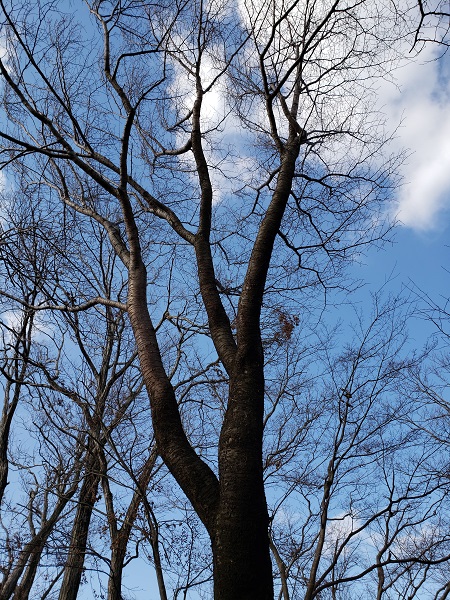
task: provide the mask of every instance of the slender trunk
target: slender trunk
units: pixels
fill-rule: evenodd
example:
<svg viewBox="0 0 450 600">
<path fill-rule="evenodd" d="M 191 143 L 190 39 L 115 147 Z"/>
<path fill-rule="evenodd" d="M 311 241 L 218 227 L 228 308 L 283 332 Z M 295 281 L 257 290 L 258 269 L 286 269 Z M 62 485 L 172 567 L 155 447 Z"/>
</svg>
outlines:
<svg viewBox="0 0 450 600">
<path fill-rule="evenodd" d="M 152 536 L 152 542 L 151 542 L 153 553 L 154 563 L 160 597 L 161 600 L 168 600 L 166 588 L 159 549 L 159 543 L 157 535 L 154 539 Z"/>
<path fill-rule="evenodd" d="M 288 584 L 287 580 L 288 578 L 288 570 L 285 564 L 280 555 L 276 546 L 271 538 L 269 538 L 270 548 L 277 564 L 278 570 L 280 575 L 282 590 L 281 589 L 283 600 L 290 600 Z"/>
<path fill-rule="evenodd" d="M 121 591 L 122 585 L 122 577 L 124 561 L 127 547 L 128 539 L 121 531 L 113 542 L 114 546 L 111 558 L 108 586 L 108 600 L 122 600 L 122 595 Z"/>
<path fill-rule="evenodd" d="M 40 530 L 24 547 L 19 554 L 17 562 L 14 568 L 8 576 L 6 580 L 0 585 L 0 600 L 9 600 L 16 589 L 20 578 L 34 553 L 38 552 L 45 544 L 56 523 L 67 504 L 76 491 L 75 484 L 64 496 L 60 498 L 50 518 L 45 523 Z"/>
<path fill-rule="evenodd" d="M 384 590 L 384 585 L 385 581 L 384 570 L 380 563 L 380 558 L 381 558 L 378 554 L 377 556 L 377 560 L 378 564 L 377 569 L 378 582 L 377 587 L 377 593 L 376 600 L 381 600 Z"/>
<path fill-rule="evenodd" d="M 92 514 L 97 494 L 100 478 L 98 459 L 95 453 L 90 453 L 85 475 L 78 500 L 78 505 L 73 525 L 67 561 L 64 567 L 63 579 L 59 595 L 59 600 L 76 600 L 80 586 L 84 563 L 89 529 Z"/>
<path fill-rule="evenodd" d="M 0 503 L 1 505 L 8 480 L 9 467 L 8 454 L 9 436 L 13 417 L 19 402 L 23 383 L 28 366 L 28 362 L 31 346 L 31 334 L 34 318 L 34 314 L 27 311 L 24 315 L 20 331 L 16 332 L 16 340 L 14 346 L 13 365 L 10 373 L 11 379 L 6 382 L 5 392 L 3 402 L 3 407 L 0 424 Z"/>
<path fill-rule="evenodd" d="M 28 565 L 20 583 L 16 588 L 14 592 L 13 600 L 28 600 L 30 595 L 31 589 L 35 579 L 41 556 L 44 545 L 43 543 L 37 547 L 30 557 Z"/>
<path fill-rule="evenodd" d="M 6 487 L 8 484 L 8 479 L 9 465 L 7 453 L 9 436 L 9 427 L 7 428 L 2 424 L 0 427 L 0 505 L 2 502 L 3 498 Z"/>
<path fill-rule="evenodd" d="M 160 552 L 159 549 L 159 528 L 157 520 L 151 507 L 145 495 L 143 498 L 143 503 L 147 518 L 150 530 L 150 542 L 152 547 L 154 563 L 160 597 L 161 600 L 168 600 L 167 592 L 165 583 Z"/>
<path fill-rule="evenodd" d="M 108 585 L 108 600 L 122 600 L 121 588 L 122 586 L 122 576 L 128 543 L 138 512 L 140 506 L 144 498 L 158 454 L 155 446 L 153 447 L 145 463 L 142 468 L 141 474 L 136 482 L 136 488 L 126 513 L 122 527 L 117 531 L 117 522 L 114 514 L 107 515 L 115 520 L 115 526 L 111 528 L 112 539 L 111 548 L 112 551 L 111 556 L 110 571 Z M 109 510 L 113 510 L 111 498 Z M 109 489 L 107 494 L 110 495 Z"/>
</svg>

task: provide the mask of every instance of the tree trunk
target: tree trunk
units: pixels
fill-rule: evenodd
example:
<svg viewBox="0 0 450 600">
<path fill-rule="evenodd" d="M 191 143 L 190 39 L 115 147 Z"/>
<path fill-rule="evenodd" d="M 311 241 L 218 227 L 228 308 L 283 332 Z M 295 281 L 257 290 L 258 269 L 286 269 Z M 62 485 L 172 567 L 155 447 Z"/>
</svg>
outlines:
<svg viewBox="0 0 450 600">
<path fill-rule="evenodd" d="M 254 348 L 250 357 L 239 356 L 236 362 L 238 371 L 231 379 L 229 402 L 220 438 L 219 460 L 220 499 L 216 522 L 216 529 L 212 538 L 214 569 L 214 600 L 273 600 L 273 583 L 268 531 L 269 522 L 263 481 L 262 450 L 264 391 L 264 383 L 260 353 Z"/>
<path fill-rule="evenodd" d="M 109 503 L 107 502 L 108 519 L 111 520 L 111 555 L 110 570 L 108 584 L 108 600 L 122 600 L 122 577 L 129 538 L 133 528 L 141 503 L 144 499 L 158 454 L 154 445 L 145 463 L 142 468 L 141 473 L 136 483 L 136 488 L 128 508 L 121 528 L 117 530 L 117 518 L 113 511 L 112 496 Z M 107 489 L 104 497 L 111 495 L 109 487 L 105 481 Z"/>
<path fill-rule="evenodd" d="M 122 586 L 122 574 L 128 539 L 125 535 L 121 535 L 122 532 L 120 532 L 117 539 L 113 541 L 114 547 L 111 557 L 108 585 L 108 600 L 122 600 L 122 594 L 121 590 Z"/>
<path fill-rule="evenodd" d="M 0 428 L 0 505 L 2 502 L 3 498 L 6 487 L 8 484 L 8 477 L 9 465 L 7 453 L 9 437 L 9 427 L 5 427 L 5 425 L 1 423 Z"/>
<path fill-rule="evenodd" d="M 30 557 L 28 565 L 20 583 L 15 589 L 14 593 L 13 600 L 28 600 L 36 575 L 44 545 L 44 542 L 37 547 Z"/>
<path fill-rule="evenodd" d="M 64 495 L 60 498 L 51 516 L 42 527 L 23 548 L 20 552 L 15 566 L 6 579 L 0 586 L 0 600 L 8 600 L 16 590 L 20 578 L 27 566 L 30 559 L 34 553 L 41 551 L 65 507 L 76 492 L 76 484 Z"/>
<path fill-rule="evenodd" d="M 63 579 L 59 595 L 59 600 L 76 600 L 80 586 L 84 563 L 89 529 L 92 513 L 94 507 L 100 480 L 99 466 L 99 462 L 95 453 L 90 453 L 86 472 L 80 492 L 76 514 L 72 531 L 68 557 L 64 569 Z"/>
<path fill-rule="evenodd" d="M 233 512 L 234 507 L 226 506 L 223 510 L 219 511 L 217 532 L 212 542 L 214 578 L 214 600 L 273 600 L 272 567 L 268 550 L 267 520 L 267 511 L 262 506 L 258 509 L 249 505 L 241 508 L 239 512 Z"/>
</svg>

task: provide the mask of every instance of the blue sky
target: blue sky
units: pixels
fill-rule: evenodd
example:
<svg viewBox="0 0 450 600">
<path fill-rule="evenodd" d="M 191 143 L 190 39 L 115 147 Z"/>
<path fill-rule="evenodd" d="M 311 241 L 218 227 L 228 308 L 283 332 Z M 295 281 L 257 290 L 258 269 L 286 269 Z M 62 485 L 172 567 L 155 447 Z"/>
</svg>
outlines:
<svg viewBox="0 0 450 600">
<path fill-rule="evenodd" d="M 396 191 L 387 209 L 392 217 L 398 219 L 398 226 L 392 235 L 392 243 L 387 243 L 382 251 L 372 248 L 354 269 L 354 274 L 365 282 L 368 288 L 375 291 L 389 278 L 394 277 L 388 289 L 393 292 L 399 291 L 404 285 L 417 286 L 438 300 L 446 292 L 450 278 L 443 270 L 447 262 L 450 224 L 450 54 L 443 53 L 443 46 L 430 44 L 420 48 L 419 54 L 411 48 L 411 38 L 406 38 L 395 51 L 402 55 L 401 64 L 391 75 L 390 79 L 380 79 L 373 83 L 378 92 L 378 108 L 386 120 L 386 135 L 393 135 L 389 148 L 394 154 L 405 152 L 406 158 L 399 172 L 403 183 Z M 213 171 L 212 176 L 217 203 L 237 184 L 232 179 L 238 172 L 240 183 L 253 173 L 251 150 L 247 155 L 245 151 L 239 155 L 220 160 L 220 170 Z M 223 119 L 223 99 L 226 93 L 219 80 L 217 87 L 205 96 L 203 104 L 203 119 L 205 124 Z M 192 87 L 179 65 L 174 65 L 176 75 L 171 90 L 184 93 L 188 106 L 192 99 Z M 242 130 L 234 118 L 226 117 L 224 124 L 224 137 L 234 142 L 242 136 Z M 202 65 L 204 72 L 203 78 L 209 80 L 215 73 L 213 63 L 205 56 Z M 184 138 L 179 140 L 180 146 L 185 142 Z"/>
<path fill-rule="evenodd" d="M 404 183 L 394 197 L 389 210 L 396 215 L 401 223 L 393 234 L 393 241 L 380 250 L 372 249 L 353 269 L 355 275 L 365 282 L 365 288 L 355 295 L 356 300 L 362 303 L 367 299 L 366 291 L 377 291 L 389 279 L 388 289 L 394 293 L 402 290 L 406 286 L 420 288 L 437 301 L 444 297 L 450 289 L 450 275 L 445 272 L 450 250 L 449 230 L 450 226 L 450 57 L 444 56 L 439 58 L 440 47 L 428 46 L 420 55 L 393 73 L 393 82 L 379 82 L 379 107 L 386 115 L 388 129 L 397 132 L 392 144 L 393 152 L 406 148 L 410 153 L 402 168 Z M 130 567 L 126 585 L 147 587 L 153 576 L 151 569 L 137 562 Z M 425 322 L 411 321 L 412 344 L 420 347 L 433 329 Z M 136 593 L 136 598 L 157 598 L 153 581 L 151 595 Z M 206 108 L 211 111 L 215 102 L 220 102 L 220 94 L 216 94 Z M 251 156 L 243 158 L 243 167 L 251 168 Z M 219 191 L 225 181 L 219 180 L 215 182 Z M 91 597 L 90 591 L 86 590 L 86 598 Z M 235 163 L 224 166 L 235 167 Z"/>
<path fill-rule="evenodd" d="M 421 50 L 420 55 L 393 73 L 393 83 L 382 82 L 379 88 L 379 106 L 387 118 L 387 127 L 396 133 L 391 145 L 394 151 L 407 150 L 408 156 L 401 169 L 403 183 L 394 196 L 389 209 L 392 215 L 397 217 L 399 223 L 392 236 L 392 242 L 385 245 L 383 249 L 371 249 L 354 268 L 355 276 L 360 277 L 368 290 L 376 291 L 388 280 L 387 290 L 396 293 L 407 287 L 412 289 L 419 288 L 437 302 L 443 304 L 445 298 L 450 297 L 450 273 L 446 273 L 450 255 L 450 56 L 442 53 L 442 47 L 430 45 Z M 415 321 L 410 333 L 419 346 L 433 330 L 432 325 Z M 359 297 L 366 297 L 363 292 Z"/>
</svg>

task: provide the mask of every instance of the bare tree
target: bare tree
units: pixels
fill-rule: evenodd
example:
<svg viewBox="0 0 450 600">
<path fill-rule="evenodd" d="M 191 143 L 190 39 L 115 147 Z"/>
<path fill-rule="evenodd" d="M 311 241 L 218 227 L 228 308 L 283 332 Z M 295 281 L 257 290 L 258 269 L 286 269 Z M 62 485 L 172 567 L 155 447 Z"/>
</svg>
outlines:
<svg viewBox="0 0 450 600">
<path fill-rule="evenodd" d="M 39 541 L 24 561 L 17 563 L 19 556 L 9 554 L 3 563 L 7 574 L 14 568 L 15 579 L 5 587 L 5 596 L 23 600 L 37 593 L 49 594 L 59 581 L 59 597 L 66 599 L 78 597 L 81 583 L 92 580 L 87 574 L 94 567 L 93 558 L 101 559 L 101 569 L 108 573 L 108 598 L 122 598 L 122 573 L 130 562 L 145 554 L 155 568 L 161 597 L 168 598 L 160 553 L 161 537 L 152 502 L 146 498 L 146 490 L 154 470 L 161 470 L 148 422 L 148 402 L 143 405 L 141 376 L 136 364 L 136 353 L 123 311 L 107 306 L 98 308 L 95 313 L 55 310 L 50 321 L 42 321 L 48 304 L 72 298 L 73 287 L 86 294 L 110 295 L 112 283 L 120 287 L 120 272 L 115 255 L 108 246 L 102 228 L 95 224 L 91 232 L 89 251 L 80 252 L 63 230 L 58 234 L 59 222 L 38 229 L 32 215 L 21 215 L 20 226 L 15 222 L 24 206 L 19 193 L 9 211 L 10 242 L 2 247 L 2 264 L 9 276 L 2 298 L 9 311 L 4 314 L 8 324 L 5 334 L 5 374 L 10 363 L 22 374 L 19 380 L 17 375 L 14 409 L 22 401 L 21 419 L 28 410 L 30 423 L 38 424 L 38 428 L 30 427 L 29 433 L 40 447 L 50 446 L 50 453 L 45 453 L 45 462 L 56 477 L 63 476 L 63 463 L 70 464 L 70 449 L 76 436 L 81 436 L 84 451 L 79 458 L 79 488 L 70 498 L 71 511 L 57 513 L 50 526 L 47 522 L 47 511 L 44 512 L 45 536 L 35 522 L 39 504 L 51 503 L 52 489 L 31 466 L 37 462 L 32 447 L 27 452 L 23 447 L 20 460 L 16 449 L 9 449 L 16 471 L 28 474 L 32 480 L 23 482 L 31 501 L 24 503 L 15 484 L 12 489 L 4 514 L 16 514 L 18 519 L 30 523 L 30 537 Z M 25 341 L 35 350 L 17 353 L 17 347 L 22 348 L 23 340 L 20 315 L 34 313 L 23 306 L 31 301 L 23 292 L 23 287 L 37 290 L 33 296 L 38 305 L 37 326 L 31 339 L 31 324 Z M 180 399 L 199 382 L 194 364 L 188 372 L 177 378 L 176 386 L 186 388 L 180 395 Z M 49 263 L 60 265 L 70 255 L 70 277 L 64 278 L 50 276 L 46 270 Z M 23 530 L 19 534 L 8 518 L 4 523 L 7 539 L 17 537 L 17 550 L 28 542 Z M 183 332 L 176 346 L 172 376 L 176 376 L 187 335 Z M 55 466 L 52 456 L 56 452 L 50 441 L 55 437 L 63 442 L 58 451 L 59 461 Z M 12 339 L 16 358 L 15 362 L 8 357 Z M 147 526 L 135 525 L 141 511 Z M 145 543 L 151 547 L 150 555 L 140 549 Z M 46 221 L 45 210 L 41 205 L 40 218 Z M 204 381 L 206 371 L 202 369 L 200 374 Z M 196 560 L 191 572 L 196 573 Z M 191 574 L 187 581 L 191 587 Z"/>
<path fill-rule="evenodd" d="M 448 1 L 444 0 L 417 0 L 416 8 L 419 13 L 419 19 L 418 24 L 414 18 L 415 36 L 414 44 L 422 44 L 432 42 L 440 44 L 447 47 L 449 43 L 450 17 L 450 7 Z"/>
<path fill-rule="evenodd" d="M 3 296 L 1 304 L 0 334 L 1 338 L 1 386 L 3 394 L 3 404 L 0 425 L 0 505 L 8 482 L 9 463 L 8 454 L 11 427 L 31 366 L 30 360 L 36 331 L 35 312 L 24 306 L 18 306 Z M 8 229 L 1 229 L 0 250 L 1 275 L 4 292 L 13 291 L 21 297 L 26 305 L 34 305 L 39 295 L 39 286 L 35 277 L 29 276 L 34 267 L 38 272 L 43 266 L 38 263 L 45 260 L 40 251 L 39 235 L 30 223 L 26 214 L 19 210 L 12 212 L 4 209 L 4 217 L 8 224 Z M 26 269 L 17 269 L 18 263 L 22 266 L 28 265 Z"/>
<path fill-rule="evenodd" d="M 391 2 L 272 2 L 242 1 L 236 6 L 217 1 L 147 3 L 137 0 L 116 3 L 97 0 L 66 14 L 56 1 L 34 4 L 0 2 L 3 51 L 0 68 L 3 85 L 2 164 L 12 183 L 26 193 L 31 207 L 41 201 L 70 231 L 71 240 L 90 252 L 89 222 L 102 229 L 121 263 L 119 280 L 108 293 L 87 293 L 78 271 L 73 279 L 70 251 L 61 254 L 60 273 L 45 282 L 45 303 L 14 297 L 25 309 L 95 314 L 100 308 L 127 312 L 151 406 L 152 425 L 158 452 L 208 532 L 212 549 L 215 599 L 273 599 L 273 582 L 269 517 L 263 464 L 272 469 L 303 445 L 303 430 L 316 427 L 307 462 L 312 469 L 322 421 L 301 402 L 302 387 L 295 389 L 297 422 L 290 442 L 264 456 L 265 402 L 274 409 L 289 404 L 288 386 L 270 398 L 269 378 L 274 376 L 280 342 L 289 340 L 298 322 L 313 330 L 333 289 L 352 290 L 344 270 L 349 259 L 367 244 L 382 241 L 392 225 L 383 218 L 385 203 L 395 183 L 399 157 L 383 156 L 385 137 L 382 117 L 373 111 L 373 83 L 395 64 L 403 24 Z M 305 554 L 300 552 L 302 589 L 307 598 L 320 597 L 355 579 L 344 559 L 358 528 L 336 541 L 331 560 L 324 552 L 333 489 L 342 481 L 345 515 L 352 516 L 352 474 L 358 459 L 373 466 L 381 459 L 371 447 L 352 453 L 377 436 L 383 442 L 384 423 L 368 418 L 391 367 L 380 370 L 353 389 L 353 370 L 363 358 L 357 354 L 343 364 L 352 365 L 346 379 L 337 376 L 324 396 L 334 434 L 320 461 L 326 465 L 318 506 L 311 505 L 304 533 L 319 523 Z M 385 546 L 376 561 L 359 573 L 357 578 L 376 570 L 382 580 Z M 396 490 L 378 514 L 381 520 L 400 499 Z M 311 484 L 305 479 L 298 491 L 308 505 Z M 109 514 L 112 540 L 119 533 L 112 506 Z M 107 467 L 102 458 L 103 492 L 109 498 Z M 354 394 L 360 411 L 354 420 L 351 409 Z M 277 565 L 288 564 L 274 549 Z M 138 478 L 141 502 L 146 483 Z M 79 21 L 90 18 L 89 26 L 81 29 Z M 286 566 L 279 573 L 286 580 Z"/>
<path fill-rule="evenodd" d="M 305 361 L 301 370 L 303 385 L 309 379 L 314 383 L 302 391 L 308 395 L 309 422 L 304 417 L 305 428 L 296 438 L 285 425 L 283 436 L 278 435 L 268 455 L 266 481 L 272 497 L 271 547 L 278 569 L 277 586 L 280 598 L 357 598 L 362 592 L 370 598 L 416 597 L 422 585 L 430 587 L 449 557 L 449 542 L 445 517 L 448 488 L 442 477 L 430 477 L 429 465 L 436 459 L 436 447 L 422 434 L 409 426 L 409 418 L 418 411 L 415 399 L 405 394 L 411 371 L 423 360 L 419 355 L 401 359 L 405 335 L 405 323 L 401 305 L 392 298 L 384 304 L 377 298 L 371 320 L 366 325 L 362 319 L 354 329 L 354 338 L 343 354 L 329 352 L 335 345 L 332 337 L 321 337 L 322 352 L 315 355 L 314 370 Z M 291 347 L 299 348 L 297 339 Z"/>
</svg>

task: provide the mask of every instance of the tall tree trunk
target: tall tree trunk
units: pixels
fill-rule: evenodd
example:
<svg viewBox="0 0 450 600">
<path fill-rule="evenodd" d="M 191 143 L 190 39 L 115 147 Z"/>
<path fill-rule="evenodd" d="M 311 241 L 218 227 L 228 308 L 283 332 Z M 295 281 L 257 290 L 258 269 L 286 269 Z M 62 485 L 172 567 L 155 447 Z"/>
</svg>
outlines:
<svg viewBox="0 0 450 600">
<path fill-rule="evenodd" d="M 108 600 L 122 600 L 122 577 L 127 546 L 128 541 L 127 532 L 121 530 L 113 543 L 114 547 L 111 557 L 108 585 Z"/>
<path fill-rule="evenodd" d="M 214 579 L 214 600 L 273 600 L 272 566 L 268 549 L 268 519 L 264 493 L 256 482 L 247 481 L 245 494 L 239 493 L 235 490 L 228 490 L 221 502 L 218 513 L 216 531 L 212 539 Z M 243 482 L 244 477 L 238 477 L 239 481 Z"/>
<path fill-rule="evenodd" d="M 44 546 L 44 543 L 40 543 L 36 548 L 31 555 L 25 572 L 20 582 L 15 589 L 14 593 L 13 600 L 29 600 L 31 589 L 34 582 L 41 557 Z"/>
<path fill-rule="evenodd" d="M 214 600 L 272 600 L 274 596 L 269 534 L 268 530 L 269 522 L 264 487 L 262 460 L 264 402 L 264 356 L 261 338 L 260 317 L 267 274 L 269 267 L 275 239 L 281 224 L 291 189 L 301 142 L 300 136 L 292 133 L 285 147 L 276 189 L 259 229 L 248 265 L 238 306 L 237 325 L 237 351 L 230 377 L 230 392 L 219 443 L 219 501 L 212 542 L 214 566 Z"/>
<path fill-rule="evenodd" d="M 273 600 L 273 584 L 268 531 L 269 522 L 263 481 L 262 452 L 264 381 L 258 351 L 251 357 L 237 356 L 238 371 L 231 379 L 229 403 L 220 438 L 219 461 L 220 500 L 212 543 L 214 566 L 214 600 Z"/>
<path fill-rule="evenodd" d="M 85 475 L 78 500 L 78 505 L 73 525 L 67 561 L 64 567 L 63 579 L 59 595 L 59 600 L 76 600 L 80 585 L 83 571 L 89 528 L 92 514 L 95 503 L 100 480 L 99 463 L 98 458 L 95 452 L 90 452 Z"/>
<path fill-rule="evenodd" d="M 262 460 L 264 397 L 264 358 L 261 340 L 260 315 L 266 279 L 275 239 L 280 227 L 290 192 L 301 141 L 300 137 L 293 133 L 285 147 L 276 190 L 260 226 L 250 259 L 238 307 L 236 347 L 225 313 L 213 285 L 214 272 L 205 242 L 209 237 L 211 218 L 211 189 L 204 156 L 198 140 L 199 126 L 198 121 L 192 140 L 202 187 L 202 206 L 196 246 L 201 291 L 208 313 L 208 319 L 216 349 L 230 377 L 230 393 L 220 437 L 218 453 L 219 473 L 218 481 L 207 464 L 198 456 L 184 433 L 174 390 L 163 366 L 156 335 L 147 306 L 147 276 L 140 249 L 138 232 L 129 200 L 125 193 L 121 196 L 124 219 L 130 246 L 128 312 L 136 341 L 142 373 L 150 400 L 155 438 L 162 458 L 193 506 L 210 535 L 213 555 L 215 600 L 273 600 L 274 592 L 268 530 L 269 522 L 264 488 Z M 200 91 L 196 104 L 198 112 L 201 103 Z"/>
</svg>

